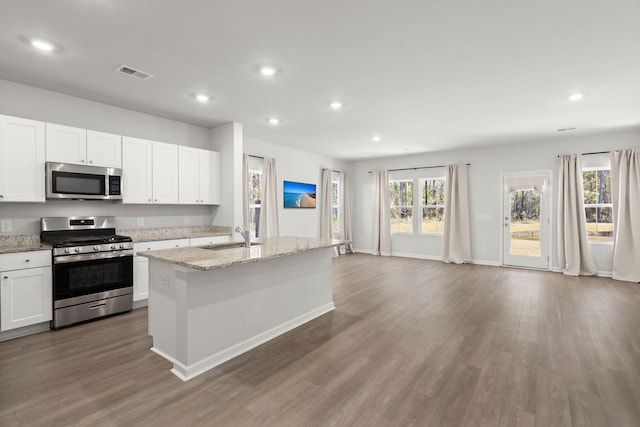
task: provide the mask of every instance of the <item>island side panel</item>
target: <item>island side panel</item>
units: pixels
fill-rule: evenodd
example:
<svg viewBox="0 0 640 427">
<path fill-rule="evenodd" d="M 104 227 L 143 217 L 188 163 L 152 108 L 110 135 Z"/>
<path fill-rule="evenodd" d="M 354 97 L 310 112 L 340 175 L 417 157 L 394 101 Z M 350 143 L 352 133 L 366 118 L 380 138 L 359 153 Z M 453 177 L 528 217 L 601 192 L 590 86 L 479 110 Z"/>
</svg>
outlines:
<svg viewBox="0 0 640 427">
<path fill-rule="evenodd" d="M 171 316 L 174 326 L 158 328 L 165 321 L 154 322 L 154 348 L 173 358 L 174 366 L 173 372 L 185 381 L 272 338 L 333 309 L 331 274 L 333 249 L 329 248 L 207 271 L 194 270 L 151 260 L 151 294 L 155 284 L 163 298 L 170 295 L 165 288 L 173 289 L 173 297 L 175 302 L 172 306 L 162 299 L 163 311 L 152 311 L 151 305 L 154 300 L 150 295 L 150 325 L 152 315 L 168 313 L 174 310 Z M 167 267 L 173 271 L 167 281 Z M 165 331 L 174 337 L 160 337 Z M 154 264 L 160 264 L 163 268 L 157 268 Z M 169 312 L 163 310 L 168 307 Z"/>
<path fill-rule="evenodd" d="M 177 317 L 176 306 L 177 302 L 176 297 L 176 289 L 174 275 L 174 265 L 152 260 L 150 260 L 149 267 L 148 329 L 150 334 L 153 338 L 153 345 L 152 350 L 171 360 L 175 360 L 176 356 L 176 339 Z"/>
</svg>

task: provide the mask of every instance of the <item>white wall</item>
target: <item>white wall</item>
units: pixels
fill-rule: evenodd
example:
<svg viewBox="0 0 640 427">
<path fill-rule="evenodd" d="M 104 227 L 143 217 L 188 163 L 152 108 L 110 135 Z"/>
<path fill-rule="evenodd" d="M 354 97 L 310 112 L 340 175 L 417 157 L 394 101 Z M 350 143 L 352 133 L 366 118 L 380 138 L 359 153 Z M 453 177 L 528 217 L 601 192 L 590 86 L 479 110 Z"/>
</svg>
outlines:
<svg viewBox="0 0 640 427">
<path fill-rule="evenodd" d="M 351 163 L 349 167 L 356 191 L 352 191 L 353 201 L 354 246 L 358 250 L 367 252 L 373 249 L 373 209 L 372 202 L 373 192 L 372 177 L 368 172 L 376 168 L 388 169 L 461 163 L 469 163 L 469 180 L 472 256 L 474 262 L 498 265 L 502 263 L 501 247 L 502 231 L 502 194 L 501 173 L 548 170 L 552 172 L 551 218 L 552 230 L 552 267 L 558 268 L 555 244 L 558 155 L 563 154 L 592 152 L 635 147 L 640 146 L 640 129 L 622 132 L 561 138 L 508 145 L 370 160 Z M 393 234 L 392 239 L 392 253 L 419 257 L 439 259 L 441 255 L 441 236 L 431 235 L 405 235 Z M 591 246 L 599 270 L 603 275 L 611 272 L 612 244 L 594 242 Z"/>
<path fill-rule="evenodd" d="M 84 99 L 0 79 L 0 114 L 15 116 L 84 128 L 182 145 L 208 149 L 212 148 L 210 129 Z M 6 203 L 0 205 L 0 218 L 12 220 L 12 231 L 2 234 L 39 234 L 39 217 L 48 216 L 94 215 L 113 215 L 117 217 L 118 228 L 137 228 L 137 218 L 142 217 L 144 221 L 144 228 L 192 225 L 208 225 L 212 223 L 212 214 L 217 209 L 208 206 L 172 205 L 123 205 L 119 203 L 63 200 L 40 203 Z M 215 221 L 214 225 L 232 225 Z"/>
<path fill-rule="evenodd" d="M 264 157 L 276 158 L 277 189 L 280 236 L 320 237 L 320 207 L 318 202 L 316 209 L 283 209 L 283 180 L 316 184 L 319 192 L 321 183 L 321 169 L 326 168 L 337 170 L 343 170 L 345 166 L 344 162 L 320 155 L 297 150 L 282 146 L 246 135 L 244 135 L 244 153 Z"/>
</svg>

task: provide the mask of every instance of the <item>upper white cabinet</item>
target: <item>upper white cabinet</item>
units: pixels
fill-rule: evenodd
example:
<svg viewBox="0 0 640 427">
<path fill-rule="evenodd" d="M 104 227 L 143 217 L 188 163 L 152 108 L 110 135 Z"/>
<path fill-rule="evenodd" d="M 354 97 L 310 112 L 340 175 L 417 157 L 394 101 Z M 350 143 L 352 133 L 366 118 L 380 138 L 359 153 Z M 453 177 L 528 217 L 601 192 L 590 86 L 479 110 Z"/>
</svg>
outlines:
<svg viewBox="0 0 640 427">
<path fill-rule="evenodd" d="M 87 133 L 87 150 L 86 148 L 88 163 L 92 165 L 115 168 L 121 168 L 122 164 L 122 137 L 118 135 L 94 131 L 88 130 Z"/>
<path fill-rule="evenodd" d="M 0 202 L 45 202 L 45 123 L 37 121 L 0 115 Z"/>
<path fill-rule="evenodd" d="M 153 141 L 153 203 L 178 204 L 178 146 L 176 145 L 158 142 Z"/>
<path fill-rule="evenodd" d="M 179 146 L 179 202 L 182 204 L 219 204 L 219 153 L 213 151 L 205 150 L 189 147 Z"/>
<path fill-rule="evenodd" d="M 152 168 L 153 164 L 152 153 L 152 149 L 153 145 L 152 141 L 142 139 L 127 137 L 123 137 L 122 159 L 123 203 L 141 204 L 153 202 L 152 179 Z"/>
<path fill-rule="evenodd" d="M 178 146 L 174 145 L 135 138 L 123 137 L 123 152 L 122 156 L 123 168 L 123 203 L 142 204 L 151 203 L 178 204 Z"/>
<path fill-rule="evenodd" d="M 55 124 L 46 123 L 46 161 L 76 164 L 84 164 L 96 166 L 121 168 L 121 136 Z"/>
</svg>

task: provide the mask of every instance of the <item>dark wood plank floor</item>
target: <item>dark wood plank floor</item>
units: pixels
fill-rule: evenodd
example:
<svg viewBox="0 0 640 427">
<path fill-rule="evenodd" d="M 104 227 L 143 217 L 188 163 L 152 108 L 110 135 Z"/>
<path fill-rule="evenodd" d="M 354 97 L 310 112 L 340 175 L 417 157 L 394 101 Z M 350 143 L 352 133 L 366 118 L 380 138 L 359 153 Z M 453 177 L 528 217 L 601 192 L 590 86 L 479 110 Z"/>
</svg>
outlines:
<svg viewBox="0 0 640 427">
<path fill-rule="evenodd" d="M 169 372 L 170 364 L 150 351 L 145 309 L 83 325 L 0 343 L 0 426 L 331 426 L 640 426 L 640 285 L 600 278 L 574 278 L 555 273 L 470 265 L 457 266 L 422 260 L 352 255 L 334 259 L 334 298 L 337 309 L 184 384 Z"/>
</svg>

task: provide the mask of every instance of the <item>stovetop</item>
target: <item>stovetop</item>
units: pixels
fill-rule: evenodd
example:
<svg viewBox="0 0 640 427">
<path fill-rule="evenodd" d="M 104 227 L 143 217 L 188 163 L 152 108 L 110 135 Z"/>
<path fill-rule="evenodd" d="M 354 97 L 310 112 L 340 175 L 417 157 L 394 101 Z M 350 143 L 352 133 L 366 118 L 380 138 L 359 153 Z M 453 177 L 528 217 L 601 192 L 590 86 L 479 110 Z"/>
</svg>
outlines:
<svg viewBox="0 0 640 427">
<path fill-rule="evenodd" d="M 41 236 L 41 240 L 45 243 L 51 244 L 54 247 L 67 247 L 102 244 L 117 243 L 130 242 L 132 241 L 131 237 L 112 234 L 113 235 L 101 235 L 74 236 Z"/>
</svg>

